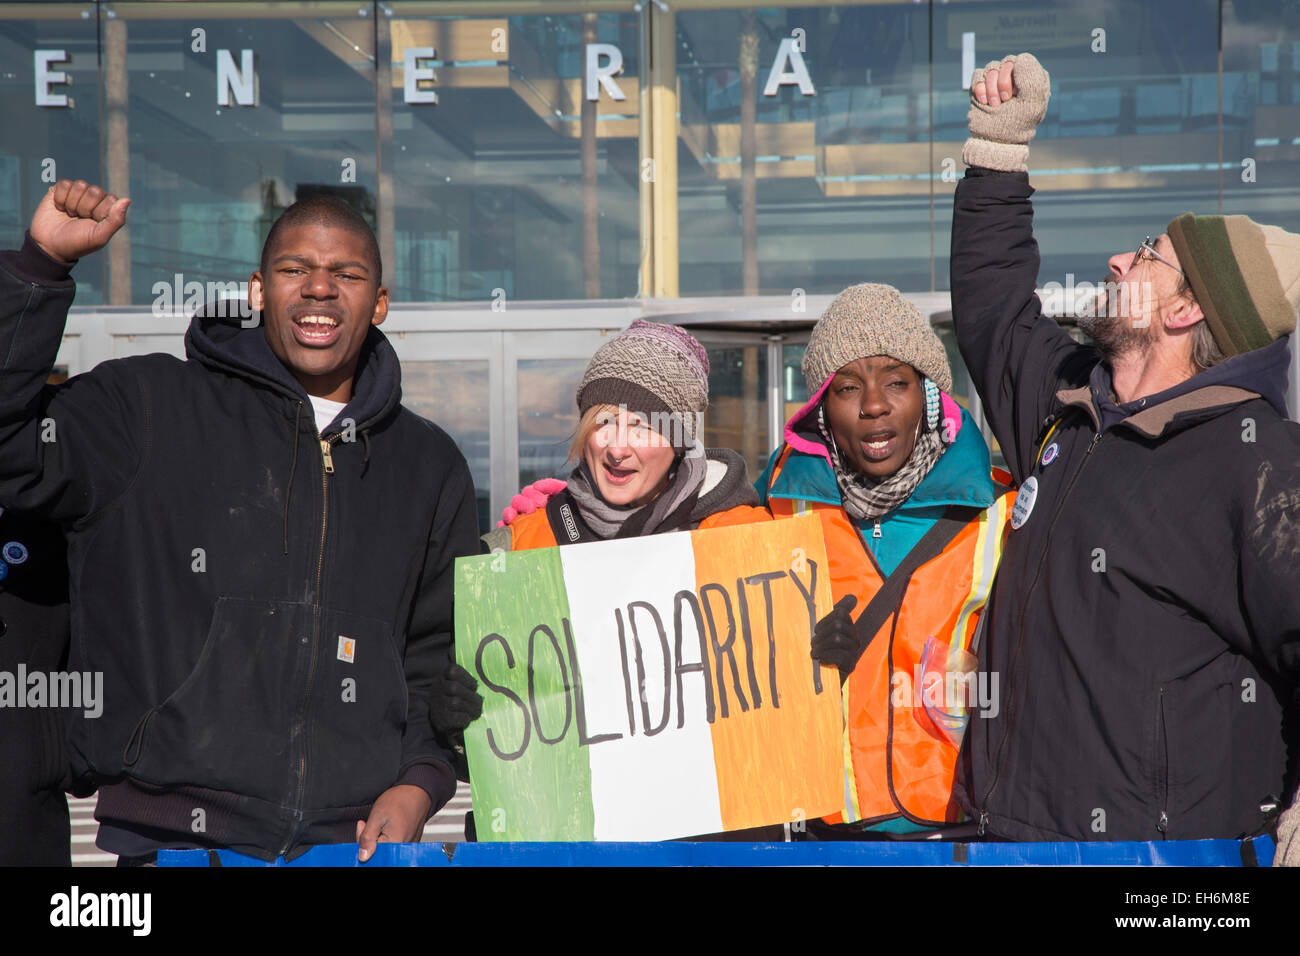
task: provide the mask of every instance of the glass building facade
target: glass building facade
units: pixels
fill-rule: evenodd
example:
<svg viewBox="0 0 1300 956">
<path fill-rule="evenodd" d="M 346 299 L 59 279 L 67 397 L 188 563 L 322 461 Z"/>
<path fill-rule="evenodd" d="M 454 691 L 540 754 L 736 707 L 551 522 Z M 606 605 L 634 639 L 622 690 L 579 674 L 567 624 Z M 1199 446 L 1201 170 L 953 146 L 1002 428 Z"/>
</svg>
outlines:
<svg viewBox="0 0 1300 956">
<path fill-rule="evenodd" d="M 1053 100 L 1029 154 L 1044 283 L 1099 278 L 1111 253 L 1132 248 L 1180 212 L 1239 213 L 1300 232 L 1300 0 L 1072 0 L 746 4 L 730 0 L 277 2 L 56 2 L 0 4 L 0 240 L 14 247 L 42 194 L 56 178 L 83 178 L 134 198 L 129 230 L 77 267 L 78 298 L 60 361 L 74 374 L 105 358 L 160 349 L 180 353 L 190 290 L 247 281 L 273 218 L 297 198 L 326 192 L 351 202 L 375 226 L 395 307 L 386 328 L 404 363 L 406 402 L 450 431 L 472 462 L 484 526 L 520 483 L 561 470 L 576 420 L 572 392 L 592 351 L 637 316 L 682 323 L 702 338 L 713 362 L 706 440 L 739 449 L 760 469 L 787 413 L 806 397 L 798 364 L 808 329 L 832 294 L 860 280 L 896 284 L 931 317 L 949 345 L 960 399 L 979 409 L 946 326 L 951 196 L 961 172 L 969 69 L 1006 53 L 1033 50 L 1053 75 Z"/>
</svg>

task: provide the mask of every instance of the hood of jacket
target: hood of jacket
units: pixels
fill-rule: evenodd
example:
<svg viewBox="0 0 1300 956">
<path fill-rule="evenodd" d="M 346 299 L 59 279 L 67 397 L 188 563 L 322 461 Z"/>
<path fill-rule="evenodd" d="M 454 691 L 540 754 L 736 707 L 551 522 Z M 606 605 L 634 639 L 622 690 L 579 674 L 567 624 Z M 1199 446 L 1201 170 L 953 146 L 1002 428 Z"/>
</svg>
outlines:
<svg viewBox="0 0 1300 956">
<path fill-rule="evenodd" d="M 1088 385 L 1059 391 L 1057 395 L 1064 405 L 1083 406 L 1090 412 L 1100 430 L 1122 422 L 1150 438 L 1165 437 L 1219 415 L 1228 408 L 1255 398 L 1264 398 L 1284 419 L 1288 415 L 1286 397 L 1291 359 L 1288 335 L 1284 336 L 1267 346 L 1237 355 L 1170 388 L 1134 401 L 1118 403 L 1114 400 L 1111 370 L 1105 363 L 1098 363 L 1092 371 Z"/>
<path fill-rule="evenodd" d="M 186 354 L 191 360 L 309 402 L 311 397 L 275 354 L 267 341 L 260 312 L 256 313 L 257 323 L 251 327 L 243 327 L 238 319 L 216 317 L 219 311 L 210 304 L 194 314 L 185 337 Z M 335 423 L 327 428 L 327 434 L 341 430 L 337 423 L 350 417 L 360 431 L 379 423 L 401 405 L 400 363 L 390 343 L 376 326 L 371 326 L 363 343 L 353 384 L 353 395 Z"/>
</svg>

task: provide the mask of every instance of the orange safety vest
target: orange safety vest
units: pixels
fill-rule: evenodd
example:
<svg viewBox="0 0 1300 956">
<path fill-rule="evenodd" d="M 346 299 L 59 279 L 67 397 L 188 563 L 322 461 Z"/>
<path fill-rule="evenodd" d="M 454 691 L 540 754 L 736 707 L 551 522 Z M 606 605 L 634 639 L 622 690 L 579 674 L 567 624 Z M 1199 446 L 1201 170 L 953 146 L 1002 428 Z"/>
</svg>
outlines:
<svg viewBox="0 0 1300 956">
<path fill-rule="evenodd" d="M 518 517 L 508 526 L 511 530 L 511 551 L 558 546 L 560 542 L 552 529 L 546 509 L 541 507 L 535 511 Z M 717 512 L 704 518 L 698 525 L 699 529 L 731 526 L 771 520 L 771 516 L 765 508 L 746 505 L 739 505 L 732 508 Z"/>
<path fill-rule="evenodd" d="M 940 723 L 953 725 L 951 715 L 961 713 L 928 682 L 960 665 L 947 663 L 968 652 L 1000 558 L 1015 492 L 1007 492 L 969 521 L 940 554 L 918 567 L 909 580 L 901 603 L 871 641 L 843 686 L 843 812 L 823 818 L 829 823 L 876 823 L 902 816 L 916 824 L 936 826 L 958 822 L 961 811 L 952 795 L 958 745 Z M 768 497 L 768 506 L 775 518 L 816 512 L 822 520 L 834 603 L 851 594 L 857 598 L 853 617 L 858 618 L 883 583 L 880 572 L 843 506 L 792 499 Z M 956 677 L 950 685 L 972 706 L 968 710 L 973 720 L 980 700 L 978 678 L 969 692 Z M 768 487 L 770 491 L 792 450 L 787 445 L 773 468 Z M 919 668 L 929 638 L 944 646 L 932 650 L 933 667 Z M 992 469 L 994 482 L 1009 486 L 1012 477 L 999 469 Z M 927 688 L 934 711 L 927 709 Z"/>
</svg>

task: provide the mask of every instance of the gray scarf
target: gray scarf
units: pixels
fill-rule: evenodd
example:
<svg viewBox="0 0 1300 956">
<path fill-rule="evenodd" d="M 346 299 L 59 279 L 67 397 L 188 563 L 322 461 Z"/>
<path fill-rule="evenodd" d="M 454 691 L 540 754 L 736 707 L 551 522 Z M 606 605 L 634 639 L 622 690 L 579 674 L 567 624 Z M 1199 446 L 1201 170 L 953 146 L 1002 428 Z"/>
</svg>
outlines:
<svg viewBox="0 0 1300 956">
<path fill-rule="evenodd" d="M 917 439 L 911 456 L 894 474 L 878 481 L 857 472 L 844 465 L 841 454 L 825 422 L 824 406 L 819 404 L 817 414 L 818 428 L 829 450 L 846 512 L 855 520 L 875 520 L 894 510 L 908 498 L 929 472 L 944 451 L 944 446 L 937 430 L 922 431 Z"/>
<path fill-rule="evenodd" d="M 581 463 L 570 475 L 567 489 L 589 529 L 603 540 L 686 529 L 706 475 L 707 460 L 702 446 L 695 447 L 674 465 L 668 484 L 654 500 L 638 508 L 612 505 L 602 497 L 585 463 Z"/>
</svg>

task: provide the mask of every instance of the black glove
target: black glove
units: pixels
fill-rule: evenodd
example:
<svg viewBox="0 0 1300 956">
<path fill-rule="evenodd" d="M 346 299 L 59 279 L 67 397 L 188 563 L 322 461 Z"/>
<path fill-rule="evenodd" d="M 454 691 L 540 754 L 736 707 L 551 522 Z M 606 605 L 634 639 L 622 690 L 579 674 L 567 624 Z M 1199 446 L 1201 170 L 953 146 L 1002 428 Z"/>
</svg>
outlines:
<svg viewBox="0 0 1300 956">
<path fill-rule="evenodd" d="M 849 595 L 841 599 L 827 615 L 816 624 L 811 641 L 811 656 L 820 662 L 835 665 L 840 671 L 842 679 L 846 679 L 853 670 L 867 643 L 861 639 L 850 612 L 856 604 L 856 597 Z"/>
<path fill-rule="evenodd" d="M 463 744 L 463 731 L 469 724 L 482 715 L 484 700 L 476 691 L 477 682 L 471 674 L 459 665 L 453 663 L 435 683 L 430 698 L 430 721 L 435 731 L 458 744 Z"/>
</svg>

